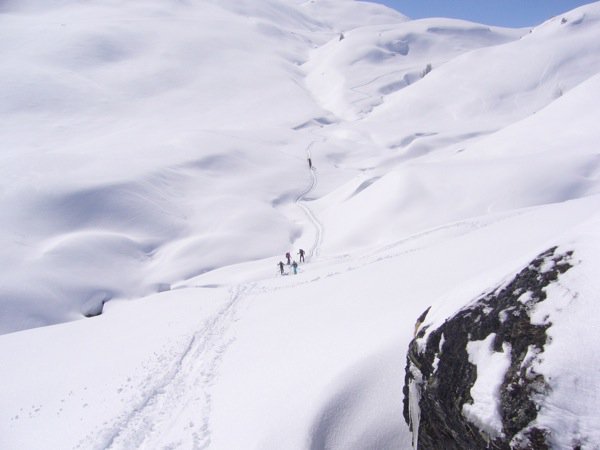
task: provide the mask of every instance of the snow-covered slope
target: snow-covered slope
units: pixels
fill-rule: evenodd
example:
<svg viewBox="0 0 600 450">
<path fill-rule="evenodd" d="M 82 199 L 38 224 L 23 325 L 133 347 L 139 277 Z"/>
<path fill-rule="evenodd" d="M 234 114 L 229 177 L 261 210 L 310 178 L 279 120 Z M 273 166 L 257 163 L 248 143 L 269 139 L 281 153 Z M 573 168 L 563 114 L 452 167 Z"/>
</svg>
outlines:
<svg viewBox="0 0 600 450">
<path fill-rule="evenodd" d="M 383 101 L 389 95 L 419 81 L 428 71 L 466 52 L 479 48 L 502 44 L 520 37 L 525 31 L 489 27 L 457 20 L 427 19 L 383 26 L 365 26 L 350 31 L 314 50 L 305 66 L 308 70 L 307 85 L 319 103 L 339 117 L 350 120 L 362 117 Z"/>
<path fill-rule="evenodd" d="M 430 304 L 450 315 L 465 302 L 503 279 L 586 221 L 595 220 L 599 204 L 598 97 L 600 93 L 600 3 L 590 4 L 529 30 L 511 30 L 447 19 L 411 20 L 383 6 L 349 0 L 43 1 L 4 1 L 0 3 L 0 246 L 0 338 L 0 356 L 12 362 L 0 368 L 0 448 L 408 448 L 411 438 L 403 422 L 401 402 L 405 353 L 418 315 Z M 276 265 L 286 251 L 304 248 L 310 257 L 297 276 L 279 276 Z"/>
<path fill-rule="evenodd" d="M 343 233 L 324 243 L 341 252 L 348 241 L 360 242 L 365 225 L 351 219 L 359 209 L 371 216 L 378 216 L 394 209 L 393 219 L 369 225 L 371 232 L 386 241 L 401 233 L 411 233 L 423 228 L 490 212 L 561 201 L 597 192 L 598 169 L 597 132 L 592 124 L 599 115 L 597 102 L 600 46 L 597 32 L 600 16 L 595 5 L 565 15 L 565 23 L 559 18 L 549 21 L 516 41 L 472 51 L 439 65 L 433 60 L 433 70 L 417 83 L 385 97 L 385 101 L 366 118 L 351 125 L 353 135 L 363 137 L 364 145 L 381 148 L 371 153 L 372 159 L 346 163 L 363 170 L 363 175 L 333 194 L 338 202 L 321 201 L 327 209 L 322 216 L 325 226 L 340 229 Z M 415 21 L 426 34 L 438 33 L 441 28 L 449 35 L 458 33 L 453 23 L 433 28 L 429 21 Z M 465 27 L 467 36 L 477 36 L 472 27 Z"/>
<path fill-rule="evenodd" d="M 251 2 L 203 2 L 196 4 L 152 1 L 100 3 L 61 2 L 62 8 L 11 10 L 0 16 L 3 52 L 0 88 L 2 152 L 2 243 L 4 258 L 0 298 L 11 314 L 3 314 L 1 327 L 4 332 L 72 319 L 98 306 L 98 302 L 117 297 L 139 297 L 187 277 L 218 266 L 279 253 L 301 230 L 272 205 L 285 202 L 302 183 L 302 174 L 293 169 L 303 157 L 307 138 L 299 136 L 291 147 L 293 126 L 321 113 L 301 85 L 302 73 L 299 67 L 311 44 L 304 34 L 318 26 L 315 20 L 282 2 L 251 7 Z M 269 239 L 259 237 L 269 229 Z"/>
</svg>

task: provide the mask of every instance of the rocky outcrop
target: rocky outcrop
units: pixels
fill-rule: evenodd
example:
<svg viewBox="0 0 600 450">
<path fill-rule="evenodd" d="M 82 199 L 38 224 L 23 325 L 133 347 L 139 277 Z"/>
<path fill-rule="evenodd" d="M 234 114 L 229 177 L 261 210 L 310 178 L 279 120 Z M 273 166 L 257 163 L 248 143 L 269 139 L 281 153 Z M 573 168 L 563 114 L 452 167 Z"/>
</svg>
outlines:
<svg viewBox="0 0 600 450">
<path fill-rule="evenodd" d="M 545 289 L 572 267 L 572 252 L 559 253 L 555 247 L 540 255 L 507 283 L 483 295 L 438 326 L 425 325 L 420 328 L 409 347 L 404 390 L 404 417 L 413 432 L 414 445 L 420 450 L 483 449 L 548 449 L 548 430 L 532 425 L 538 413 L 540 400 L 547 392 L 550 386 L 544 376 L 536 371 L 536 365 L 548 341 L 547 330 L 551 325 L 548 320 L 535 322 L 531 317 L 532 310 L 547 299 Z M 493 404 L 486 403 L 491 397 Z"/>
</svg>

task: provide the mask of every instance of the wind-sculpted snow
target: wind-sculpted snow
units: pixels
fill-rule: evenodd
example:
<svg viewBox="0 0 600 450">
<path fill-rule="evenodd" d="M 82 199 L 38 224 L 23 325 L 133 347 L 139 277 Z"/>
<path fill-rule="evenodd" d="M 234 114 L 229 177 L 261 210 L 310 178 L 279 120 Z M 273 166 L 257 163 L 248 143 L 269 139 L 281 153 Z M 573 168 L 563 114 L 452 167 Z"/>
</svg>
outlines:
<svg viewBox="0 0 600 450">
<path fill-rule="evenodd" d="M 598 110 L 600 35 L 598 2 L 565 14 L 532 29 L 510 30 L 450 19 L 411 20 L 381 5 L 352 0 L 139 0 L 133 1 L 26 0 L 0 2 L 0 242 L 0 355 L 5 363 L 0 370 L 0 447 L 12 448 L 126 448 L 322 448 L 409 447 L 410 434 L 402 422 L 400 395 L 404 357 L 418 315 L 434 303 L 440 316 L 464 306 L 438 300 L 472 298 L 556 243 L 557 237 L 595 216 L 599 206 Z M 308 259 L 294 276 L 286 266 L 282 277 L 277 264 L 289 250 L 296 260 L 302 247 Z M 557 389 L 542 422 L 566 411 L 564 391 Z M 597 416 L 583 403 L 579 413 L 589 430 Z M 591 376 L 584 379 L 591 399 L 597 390 Z M 477 385 L 478 398 L 486 400 L 487 390 Z M 492 357 L 494 367 L 506 360 Z"/>
<path fill-rule="evenodd" d="M 307 84 L 319 103 L 338 116 L 351 120 L 363 117 L 385 101 L 386 96 L 409 86 L 420 80 L 428 65 L 438 66 L 466 52 L 479 48 L 502 44 L 519 38 L 525 31 L 486 27 L 473 23 L 447 19 L 441 27 L 439 20 L 427 19 L 383 26 L 363 27 L 343 34 L 344 39 L 335 39 L 313 51 L 306 65 L 308 73 Z"/>
<path fill-rule="evenodd" d="M 598 192 L 598 129 L 590 123 L 599 115 L 596 98 L 599 94 L 597 56 L 600 52 L 598 34 L 598 4 L 565 15 L 565 24 L 558 18 L 518 38 L 514 31 L 492 30 L 484 34 L 489 39 L 495 36 L 495 42 L 481 41 L 481 26 L 464 25 L 462 30 L 453 23 L 433 25 L 430 20 L 409 22 L 377 36 L 382 40 L 392 33 L 400 37 L 403 27 L 413 29 L 412 46 L 427 43 L 429 54 L 421 49 L 398 55 L 376 67 L 415 63 L 413 83 L 405 71 L 388 73 L 398 90 L 382 96 L 362 95 L 358 102 L 339 103 L 355 97 L 344 93 L 351 85 L 343 81 L 350 71 L 369 64 L 361 59 L 348 69 L 340 62 L 329 62 L 352 52 L 340 50 L 343 45 L 361 52 L 372 47 L 346 43 L 350 37 L 339 43 L 330 43 L 318 50 L 329 57 L 314 58 L 321 64 L 309 73 L 309 84 L 325 106 L 334 110 L 353 111 L 351 118 L 363 117 L 352 124 L 353 140 L 363 148 L 370 147 L 369 158 L 358 158 L 347 152 L 343 160 L 337 159 L 336 166 L 362 169 L 361 175 L 318 201 L 324 226 L 341 230 L 324 243 L 324 251 L 339 252 L 366 241 L 364 222 L 355 220 L 355 211 L 363 211 L 365 215 L 377 217 L 392 211 L 388 220 L 371 223 L 369 235 L 385 241 L 400 233 L 410 234 L 420 229 L 491 212 L 564 201 Z M 471 30 L 472 48 L 463 47 L 457 56 L 455 40 L 464 39 L 464 29 Z M 375 177 L 379 179 L 348 201 L 344 201 L 364 182 Z M 355 105 L 360 105 L 362 101 L 381 103 L 356 115 Z M 587 18 L 576 25 L 567 26 L 582 13 Z M 429 61 L 433 70 L 422 77 L 420 73 Z M 435 60 L 433 55 L 449 57 L 447 61 Z M 372 77 L 376 86 L 382 80 Z"/>
<path fill-rule="evenodd" d="M 342 1 L 315 2 L 143 2 L 124 4 L 64 2 L 52 10 L 34 2 L 5 4 L 2 33 L 6 57 L 0 72 L 4 194 L 2 208 L 6 261 L 1 301 L 24 317 L 3 317 L 4 332 L 75 318 L 90 298 L 138 297 L 189 277 L 224 265 L 279 253 L 302 235 L 290 208 L 295 194 L 281 197 L 301 185 L 298 168 L 310 141 L 321 177 L 314 207 L 324 227 L 333 230 L 323 242 L 325 251 L 344 252 L 448 222 L 499 210 L 563 201 L 596 192 L 595 127 L 588 125 L 597 108 L 591 100 L 597 87 L 592 78 L 578 89 L 570 89 L 597 70 L 596 12 L 594 6 L 548 23 L 533 31 L 492 28 L 456 20 L 434 19 L 411 21 L 380 6 Z M 81 249 L 67 252 L 61 274 L 44 269 L 57 262 L 45 253 L 62 241 L 81 242 Z M 481 154 L 501 152 L 500 158 L 516 151 L 533 155 L 526 160 L 479 160 Z M 369 215 L 392 214 L 374 226 L 352 219 L 357 210 Z M 107 233 L 130 245 L 130 251 L 97 238 Z M 95 280 L 77 273 L 69 262 L 90 267 Z M 576 146 L 577 160 L 561 154 L 565 144 Z M 523 69 L 508 75 L 489 68 L 516 66 Z M 571 127 L 546 127 L 567 120 L 574 122 Z M 261 239 L 259 230 L 271 229 L 269 239 Z M 109 265 L 111 255 L 124 262 Z M 541 56 L 530 62 L 529 53 Z M 549 108 L 537 111 L 556 98 Z"/>
<path fill-rule="evenodd" d="M 283 35 L 269 36 L 252 21 L 227 9 L 228 5 L 145 2 L 121 4 L 62 2 L 60 8 L 46 9 L 32 3 L 0 16 L 2 40 L 6 53 L 0 73 L 3 196 L 1 201 L 2 241 L 8 261 L 3 267 L 0 301 L 12 314 L 2 314 L 0 329 L 5 332 L 73 319 L 84 312 L 79 308 L 104 291 L 107 298 L 137 298 L 169 284 L 216 267 L 278 253 L 299 235 L 298 227 L 270 204 L 282 191 L 300 185 L 299 161 L 304 151 L 293 144 L 311 138 L 305 133 L 293 133 L 291 127 L 321 113 L 299 84 L 302 76 L 295 62 L 311 47 L 304 33 L 313 27 L 310 19 L 281 23 L 293 7 L 275 2 L 267 10 L 279 12 L 271 18 L 260 5 L 245 12 L 281 28 Z M 271 229 L 265 241 L 256 235 Z M 269 100 L 285 94 L 286 102 Z M 62 251 L 63 242 L 69 242 L 70 250 Z M 286 27 L 298 27 L 297 34 Z M 101 237 L 111 235 L 112 243 Z"/>
</svg>

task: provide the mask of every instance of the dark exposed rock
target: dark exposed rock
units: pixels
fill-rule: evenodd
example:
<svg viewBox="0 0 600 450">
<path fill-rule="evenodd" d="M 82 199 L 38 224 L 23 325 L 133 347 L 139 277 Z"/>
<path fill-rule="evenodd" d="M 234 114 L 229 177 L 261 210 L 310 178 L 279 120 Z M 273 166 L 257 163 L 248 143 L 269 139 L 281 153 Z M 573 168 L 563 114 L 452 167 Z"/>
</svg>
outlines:
<svg viewBox="0 0 600 450">
<path fill-rule="evenodd" d="M 421 328 L 409 346 L 404 391 L 404 417 L 413 431 L 420 450 L 435 449 L 547 449 L 547 430 L 528 425 L 537 417 L 539 399 L 548 392 L 549 386 L 543 375 L 535 371 L 535 365 L 547 342 L 546 330 L 552 325 L 547 319 L 543 324 L 532 323 L 530 313 L 535 306 L 546 299 L 545 288 L 558 280 L 559 276 L 571 268 L 572 251 L 557 255 L 557 248 L 552 248 L 537 257 L 509 282 L 482 296 L 447 320 L 436 329 Z M 492 346 L 494 352 L 504 352 L 505 347 L 510 350 L 510 364 L 500 388 L 498 409 L 502 420 L 502 432 L 492 436 L 467 420 L 463 414 L 463 405 L 472 403 L 471 390 L 477 379 L 477 366 L 470 362 L 467 348 L 468 342 L 482 341 L 494 334 Z M 425 319 L 426 311 L 417 323 L 417 329 Z"/>
</svg>

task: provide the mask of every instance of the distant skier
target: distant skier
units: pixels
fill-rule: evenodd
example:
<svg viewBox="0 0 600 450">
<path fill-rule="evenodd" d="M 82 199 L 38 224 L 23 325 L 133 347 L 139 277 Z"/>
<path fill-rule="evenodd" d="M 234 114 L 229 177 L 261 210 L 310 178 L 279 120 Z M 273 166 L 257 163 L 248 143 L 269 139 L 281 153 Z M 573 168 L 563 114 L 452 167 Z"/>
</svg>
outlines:
<svg viewBox="0 0 600 450">
<path fill-rule="evenodd" d="M 279 265 L 281 275 L 284 275 L 284 263 L 280 261 L 278 264 L 278 267 Z"/>
<path fill-rule="evenodd" d="M 303 249 L 299 249 L 299 253 L 298 251 L 299 257 L 299 261 L 301 262 L 305 262 L 305 251 Z"/>
<path fill-rule="evenodd" d="M 293 261 L 292 266 L 294 273 L 295 274 L 297 274 L 297 271 L 298 265 L 296 261 Z"/>
<path fill-rule="evenodd" d="M 312 161 L 310 157 L 309 156 L 308 161 L 309 169 L 312 169 Z"/>
<path fill-rule="evenodd" d="M 287 260 L 287 265 L 290 265 L 291 263 L 291 256 L 289 252 L 288 251 L 285 255 L 285 256 Z"/>
</svg>

